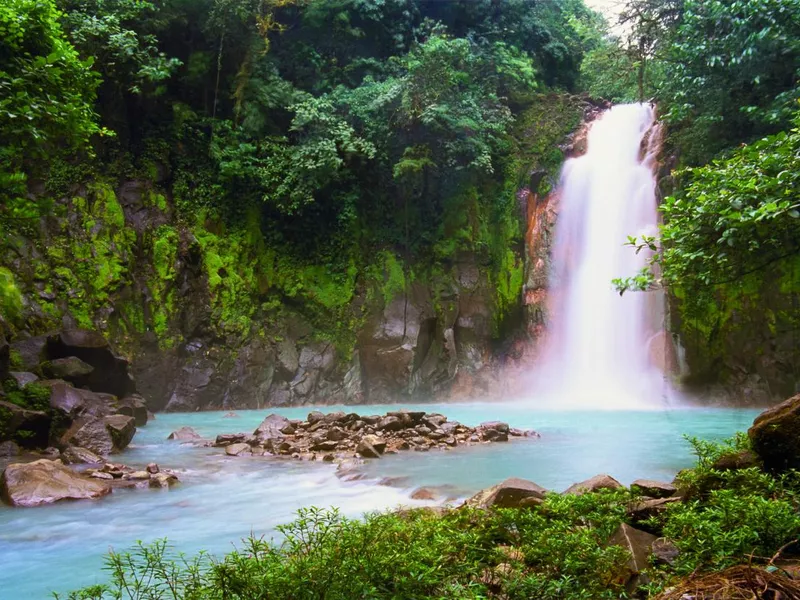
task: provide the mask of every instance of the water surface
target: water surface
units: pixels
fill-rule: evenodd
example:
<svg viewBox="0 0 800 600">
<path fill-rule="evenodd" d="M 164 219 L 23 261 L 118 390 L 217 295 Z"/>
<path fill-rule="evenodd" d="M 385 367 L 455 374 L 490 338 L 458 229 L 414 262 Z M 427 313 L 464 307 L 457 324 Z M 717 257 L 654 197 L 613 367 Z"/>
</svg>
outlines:
<svg viewBox="0 0 800 600">
<path fill-rule="evenodd" d="M 100 501 L 81 501 L 34 508 L 0 508 L 0 591 L 2 598 L 46 598 L 51 590 L 62 592 L 104 580 L 103 558 L 109 549 L 126 550 L 138 540 L 149 541 L 165 537 L 179 550 L 190 554 L 203 549 L 220 555 L 251 533 L 273 537 L 276 525 L 290 521 L 298 508 L 310 506 L 339 506 L 347 515 L 358 516 L 367 511 L 422 503 L 409 500 L 409 492 L 419 486 L 442 486 L 442 495 L 461 498 L 509 476 L 525 477 L 555 491 L 600 472 L 608 472 L 626 484 L 638 477 L 669 479 L 680 469 L 692 465 L 690 447 L 682 438 L 683 433 L 716 440 L 748 427 L 757 411 L 736 409 L 690 409 L 666 411 L 534 411 L 526 404 L 475 403 L 471 404 L 406 405 L 411 408 L 443 413 L 470 426 L 500 418 L 515 427 L 536 429 L 542 438 L 442 451 L 408 452 L 370 462 L 366 467 L 371 479 L 346 483 L 335 476 L 335 466 L 256 457 L 227 457 L 219 449 L 190 446 L 165 440 L 170 432 L 186 424 L 210 439 L 222 432 L 252 431 L 269 412 L 277 412 L 291 418 L 304 418 L 310 408 L 241 411 L 236 418 L 226 418 L 222 412 L 163 414 L 136 433 L 133 446 L 117 458 L 132 467 L 153 461 L 180 471 L 182 483 L 170 490 L 118 490 Z M 322 411 L 355 410 L 363 415 L 398 409 L 394 406 L 326 407 Z M 382 477 L 399 477 L 402 487 L 375 485 Z"/>
</svg>

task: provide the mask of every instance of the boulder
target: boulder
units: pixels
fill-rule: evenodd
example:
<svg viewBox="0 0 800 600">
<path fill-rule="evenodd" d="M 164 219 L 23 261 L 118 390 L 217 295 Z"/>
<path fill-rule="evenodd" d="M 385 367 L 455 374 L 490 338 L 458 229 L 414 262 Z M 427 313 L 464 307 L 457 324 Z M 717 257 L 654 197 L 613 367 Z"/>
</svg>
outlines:
<svg viewBox="0 0 800 600">
<path fill-rule="evenodd" d="M 637 479 L 630 486 L 632 491 L 642 496 L 646 496 L 652 498 L 668 498 L 677 492 L 677 488 L 673 484 L 654 480 L 641 479 Z"/>
<path fill-rule="evenodd" d="M 534 482 L 518 478 L 510 478 L 496 485 L 479 492 L 474 496 L 467 500 L 467 505 L 483 508 L 512 508 L 519 507 L 524 500 L 531 498 L 539 500 L 544 499 L 547 490 Z"/>
<path fill-rule="evenodd" d="M 9 372 L 9 376 L 16 382 L 17 387 L 21 389 L 27 384 L 35 382 L 39 380 L 39 377 L 33 373 L 29 372 L 11 371 L 13 372 Z"/>
<path fill-rule="evenodd" d="M 780 471 L 800 468 L 800 393 L 773 407 L 766 410 L 757 416 L 748 432 L 753 450 L 763 462 L 765 468 L 774 471 Z"/>
<path fill-rule="evenodd" d="M 238 456 L 251 453 L 251 448 L 249 444 L 241 442 L 235 443 L 225 446 L 225 453 L 230 456 Z"/>
<path fill-rule="evenodd" d="M 159 472 L 158 473 L 151 475 L 149 485 L 154 488 L 168 488 L 178 482 L 178 478 L 175 474 L 166 472 Z"/>
<path fill-rule="evenodd" d="M 68 357 L 56 359 L 42 363 L 41 368 L 43 375 L 50 379 L 61 379 L 69 382 L 79 387 L 86 385 L 89 380 L 89 376 L 93 373 L 94 368 L 77 357 L 71 356 Z"/>
<path fill-rule="evenodd" d="M 146 425 L 148 420 L 148 412 L 146 404 L 143 398 L 138 395 L 132 395 L 121 399 L 117 403 L 117 408 L 116 413 L 133 417 L 137 427 Z"/>
<path fill-rule="evenodd" d="M 0 478 L 0 495 L 4 501 L 14 506 L 34 506 L 69 499 L 95 499 L 111 493 L 111 488 L 107 483 L 81 476 L 59 462 L 42 459 L 26 464 L 12 464 L 7 467 Z"/>
<path fill-rule="evenodd" d="M 170 433 L 167 439 L 171 440 L 184 441 L 197 441 L 202 439 L 200 435 L 192 428 L 187 426 L 183 426 L 177 430 Z"/>
<path fill-rule="evenodd" d="M 104 417 L 104 423 L 110 434 L 113 442 L 113 451 L 118 452 L 127 447 L 130 443 L 136 431 L 135 420 L 132 416 L 128 416 L 120 414 L 116 414 Z"/>
<path fill-rule="evenodd" d="M 127 360 L 115 354 L 102 334 L 96 331 L 80 329 L 66 329 L 48 337 L 47 342 L 47 352 L 52 362 L 60 358 L 76 357 L 94 368 L 84 385 L 93 391 L 113 394 L 118 397 L 123 397 L 136 392 L 135 385 L 129 369 L 129 364 Z"/>
<path fill-rule="evenodd" d="M 76 421 L 64 435 L 62 439 L 70 444 L 88 449 L 94 453 L 103 456 L 109 455 L 114 449 L 114 441 L 112 438 L 111 433 L 102 419 L 91 417 L 86 417 Z"/>
<path fill-rule="evenodd" d="M 243 443 L 248 436 L 248 434 L 244 433 L 237 433 L 235 434 L 221 434 L 216 437 L 214 445 L 215 446 L 219 447 L 237 443 Z"/>
<path fill-rule="evenodd" d="M 291 424 L 288 418 L 273 413 L 267 416 L 255 430 L 253 434 L 261 445 L 268 440 L 283 439 L 284 434 L 280 431 Z"/>
<path fill-rule="evenodd" d="M 740 450 L 742 451 L 733 452 L 725 454 L 716 459 L 712 465 L 712 468 L 718 470 L 737 470 L 751 468 L 759 465 L 759 458 L 755 453 L 749 450 Z"/>
<path fill-rule="evenodd" d="M 612 477 L 606 474 L 599 474 L 589 479 L 572 485 L 563 492 L 565 494 L 581 495 L 588 492 L 595 492 L 602 489 L 618 489 L 623 487 L 621 483 Z"/>
<path fill-rule="evenodd" d="M 26 448 L 40 448 L 48 445 L 51 422 L 51 416 L 44 412 L 26 409 L 9 402 L 0 401 L 0 440 L 13 440 Z"/>
<path fill-rule="evenodd" d="M 307 421 L 310 425 L 314 425 L 324 420 L 325 414 L 319 411 L 313 411 L 307 415 Z"/>
<path fill-rule="evenodd" d="M 430 489 L 422 487 L 415 490 L 411 493 L 410 498 L 416 500 L 422 500 L 431 501 L 436 499 L 436 495 Z"/>
<path fill-rule="evenodd" d="M 655 560 L 656 564 L 673 565 L 677 559 L 680 553 L 680 551 L 672 541 L 664 538 L 659 538 L 652 543 L 651 552 Z"/>
<path fill-rule="evenodd" d="M 398 431 L 404 429 L 406 425 L 405 425 L 401 419 L 395 416 L 388 416 L 380 420 L 376 427 L 381 430 L 388 431 Z M 409 418 L 409 420 L 409 426 L 411 423 Z"/>
<path fill-rule="evenodd" d="M 356 448 L 356 452 L 361 456 L 367 458 L 379 458 L 386 451 L 386 442 L 384 439 L 374 435 L 366 435 L 361 439 Z"/>
<path fill-rule="evenodd" d="M 50 401 L 51 408 L 59 411 L 71 419 L 76 419 L 82 417 L 103 417 L 113 413 L 107 397 L 88 390 L 79 389 L 61 380 L 44 380 L 39 384 L 50 388 L 51 392 Z"/>
<path fill-rule="evenodd" d="M 645 523 L 650 519 L 665 512 L 669 506 L 680 501 L 679 497 L 671 497 L 669 498 L 651 498 L 631 503 L 627 508 L 627 513 L 632 523 L 638 527 L 646 530 L 652 533 L 660 533 L 660 525 L 655 526 Z"/>
<path fill-rule="evenodd" d="M 19 445 L 12 441 L 7 441 L 0 443 L 0 457 L 7 457 L 18 456 L 21 451 Z"/>
<path fill-rule="evenodd" d="M 608 544 L 620 546 L 628 552 L 630 557 L 626 563 L 622 565 L 616 575 L 616 582 L 625 586 L 630 595 L 642 584 L 647 583 L 639 575 L 649 567 L 649 557 L 652 552 L 652 547 L 657 537 L 646 532 L 636 529 L 623 522 L 609 540 Z"/>
<path fill-rule="evenodd" d="M 88 449 L 75 446 L 70 446 L 61 452 L 61 461 L 65 464 L 103 464 L 105 461 L 102 457 Z"/>
<path fill-rule="evenodd" d="M 34 371 L 38 369 L 40 363 L 46 359 L 45 350 L 47 343 L 48 336 L 44 335 L 17 341 L 11 344 L 11 348 L 19 358 L 25 371 Z"/>
<path fill-rule="evenodd" d="M 481 440 L 493 442 L 501 442 L 508 441 L 509 431 L 509 427 L 507 423 L 496 421 L 491 422 L 486 422 L 479 425 L 478 430 Z"/>
</svg>

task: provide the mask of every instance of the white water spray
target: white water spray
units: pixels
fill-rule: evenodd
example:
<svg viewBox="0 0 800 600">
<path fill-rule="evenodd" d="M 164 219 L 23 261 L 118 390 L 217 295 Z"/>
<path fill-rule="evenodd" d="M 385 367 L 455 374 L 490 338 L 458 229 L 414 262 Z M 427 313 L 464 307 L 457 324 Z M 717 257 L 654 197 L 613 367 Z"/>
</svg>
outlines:
<svg viewBox="0 0 800 600">
<path fill-rule="evenodd" d="M 550 290 L 550 313 L 546 349 L 535 375 L 536 397 L 555 408 L 572 407 L 610 408 L 648 408 L 662 405 L 666 388 L 663 372 L 654 363 L 651 345 L 656 339 L 665 344 L 668 339 L 663 333 L 663 295 L 656 292 L 629 292 L 620 297 L 611 283 L 614 278 L 635 275 L 646 263 L 648 255 L 625 245 L 628 236 L 655 235 L 657 231 L 654 161 L 658 149 L 659 135 L 653 108 L 646 104 L 614 106 L 591 125 L 586 155 L 567 161 L 562 171 Z"/>
</svg>

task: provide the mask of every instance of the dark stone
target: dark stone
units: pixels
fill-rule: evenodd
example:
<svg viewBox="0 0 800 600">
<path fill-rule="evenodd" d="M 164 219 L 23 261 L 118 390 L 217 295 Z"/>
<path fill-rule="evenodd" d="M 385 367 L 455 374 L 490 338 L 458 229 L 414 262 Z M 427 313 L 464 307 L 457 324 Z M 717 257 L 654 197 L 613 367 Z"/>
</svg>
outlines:
<svg viewBox="0 0 800 600">
<path fill-rule="evenodd" d="M 800 468 L 800 393 L 773 407 L 766 410 L 757 416 L 748 432 L 753 450 L 762 461 L 766 469 L 774 471 L 781 471 Z"/>
<path fill-rule="evenodd" d="M 308 414 L 307 421 L 310 425 L 314 425 L 324 420 L 325 416 L 322 412 L 318 411 L 314 411 Z"/>
<path fill-rule="evenodd" d="M 71 356 L 72 357 L 60 358 L 45 362 L 41 365 L 41 369 L 44 376 L 50 379 L 61 379 L 69 382 L 79 387 L 86 385 L 89 381 L 89 376 L 93 373 L 94 368 L 77 357 Z"/>
<path fill-rule="evenodd" d="M 627 508 L 627 513 L 632 523 L 638 527 L 646 530 L 652 533 L 661 533 L 658 529 L 644 523 L 652 518 L 665 512 L 670 505 L 680 501 L 680 497 L 672 498 L 650 498 L 631 503 Z"/>
<path fill-rule="evenodd" d="M 44 335 L 17 341 L 10 345 L 11 350 L 15 351 L 21 360 L 21 366 L 27 371 L 36 371 L 42 361 L 46 360 L 45 348 L 47 344 L 48 336 Z"/>
<path fill-rule="evenodd" d="M 509 478 L 499 484 L 481 491 L 467 501 L 468 505 L 484 508 L 510 508 L 519 507 L 522 501 L 529 498 L 543 499 L 548 490 L 531 481 L 517 478 Z"/>
<path fill-rule="evenodd" d="M 117 402 L 117 413 L 122 415 L 131 416 L 135 419 L 135 423 L 137 427 L 146 425 L 148 421 L 148 412 L 146 404 L 143 398 L 138 395 L 132 395 L 122 399 Z"/>
<path fill-rule="evenodd" d="M 234 434 L 221 434 L 217 436 L 214 445 L 217 446 L 225 446 L 236 443 L 242 443 L 247 437 L 247 433 L 238 433 Z"/>
<path fill-rule="evenodd" d="M 397 431 L 401 430 L 405 428 L 405 426 L 401 419 L 395 416 L 387 416 L 380 421 L 377 425 L 377 429 L 388 431 Z"/>
<path fill-rule="evenodd" d="M 330 424 L 338 422 L 344 422 L 347 416 L 344 412 L 340 411 L 329 413 L 324 416 L 324 422 Z"/>
<path fill-rule="evenodd" d="M 325 452 L 334 450 L 339 446 L 337 441 L 324 440 L 326 441 L 321 441 L 312 445 L 310 450 L 317 451 L 325 451 Z"/>
<path fill-rule="evenodd" d="M 656 564 L 673 565 L 677 559 L 680 553 L 680 551 L 672 541 L 663 538 L 659 538 L 652 543 L 651 550 L 653 556 L 655 560 Z"/>
<path fill-rule="evenodd" d="M 9 372 L 9 376 L 15 381 L 18 388 L 23 388 L 24 386 L 39 380 L 39 377 L 33 373 L 27 372 L 21 372 L 13 371 Z"/>
<path fill-rule="evenodd" d="M 135 421 L 134 417 L 120 414 L 117 414 L 104 417 L 104 422 L 111 436 L 113 443 L 113 451 L 118 452 L 127 447 L 135 435 L 136 429 Z"/>
<path fill-rule="evenodd" d="M 637 479 L 630 486 L 632 491 L 640 495 L 655 498 L 667 498 L 676 493 L 677 489 L 673 484 L 654 480 Z"/>
<path fill-rule="evenodd" d="M 167 412 L 186 412 L 199 410 L 207 406 L 210 401 L 210 397 L 215 395 L 213 382 L 214 368 L 208 361 L 200 359 L 182 368 L 179 374 L 174 388 L 164 409 Z"/>
<path fill-rule="evenodd" d="M 712 465 L 712 468 L 719 470 L 738 470 L 759 466 L 759 459 L 757 455 L 749 450 L 742 450 L 737 452 L 729 453 L 719 457 Z"/>
<path fill-rule="evenodd" d="M 0 401 L 0 439 L 15 441 L 22 446 L 28 448 L 39 448 L 46 447 L 49 441 L 51 418 L 46 412 L 26 409 L 5 401 Z"/>
<path fill-rule="evenodd" d="M 647 582 L 639 575 L 649 567 L 649 557 L 652 551 L 652 547 L 657 538 L 652 534 L 636 529 L 623 522 L 609 540 L 609 545 L 620 546 L 629 553 L 629 560 L 621 566 L 616 574 L 616 582 L 625 586 L 630 596 L 641 585 Z"/>
<path fill-rule="evenodd" d="M 606 474 L 599 474 L 589 479 L 572 485 L 563 492 L 565 494 L 581 495 L 590 492 L 595 492 L 602 489 L 618 489 L 623 487 L 622 484 L 612 477 Z"/>
<path fill-rule="evenodd" d="M 51 389 L 50 407 L 73 419 L 86 416 L 101 417 L 111 414 L 112 409 L 109 405 L 107 398 L 91 391 L 76 388 L 60 380 L 44 380 L 39 383 Z"/>
<path fill-rule="evenodd" d="M 59 462 L 42 459 L 26 464 L 11 464 L 4 471 L 0 480 L 0 495 L 5 502 L 14 506 L 35 506 L 67 499 L 95 499 L 111 493 L 111 487 L 106 483 L 80 476 Z"/>
<path fill-rule="evenodd" d="M 19 445 L 12 441 L 7 441 L 0 443 L 0 457 L 10 457 L 19 455 L 21 451 Z"/>
<path fill-rule="evenodd" d="M 507 423 L 496 421 L 492 421 L 490 422 L 484 422 L 479 425 L 478 429 L 485 430 L 492 430 L 508 434 L 509 430 L 509 426 Z"/>
</svg>

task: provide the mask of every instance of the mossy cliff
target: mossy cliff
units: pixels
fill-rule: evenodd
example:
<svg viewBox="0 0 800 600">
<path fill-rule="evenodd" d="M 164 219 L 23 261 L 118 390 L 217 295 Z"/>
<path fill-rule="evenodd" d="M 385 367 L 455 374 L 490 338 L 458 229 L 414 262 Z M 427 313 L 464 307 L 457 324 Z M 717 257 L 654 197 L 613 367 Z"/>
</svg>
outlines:
<svg viewBox="0 0 800 600">
<path fill-rule="evenodd" d="M 197 202 L 198 192 L 186 190 L 190 174 L 155 162 L 137 170 L 134 177 L 100 175 L 97 170 L 53 174 L 53 179 L 31 187 L 30 202 L 39 208 L 23 223 L 3 222 L 4 240 L 0 256 L 6 336 L 11 343 L 63 327 L 97 329 L 133 361 L 139 388 L 153 409 L 188 410 L 331 402 L 359 402 L 485 394 L 496 389 L 492 367 L 513 339 L 524 334 L 522 300 L 525 218 L 518 199 L 533 178 L 553 186 L 564 153 L 559 147 L 579 122 L 587 103 L 577 97 L 552 95 L 541 99 L 521 115 L 514 152 L 498 177 L 459 187 L 444 204 L 439 235 L 431 251 L 416 255 L 392 244 L 364 247 L 355 240 L 329 248 L 327 256 L 305 255 L 286 242 L 269 238 L 268 213 L 250 204 L 237 214 L 222 214 Z"/>
</svg>

